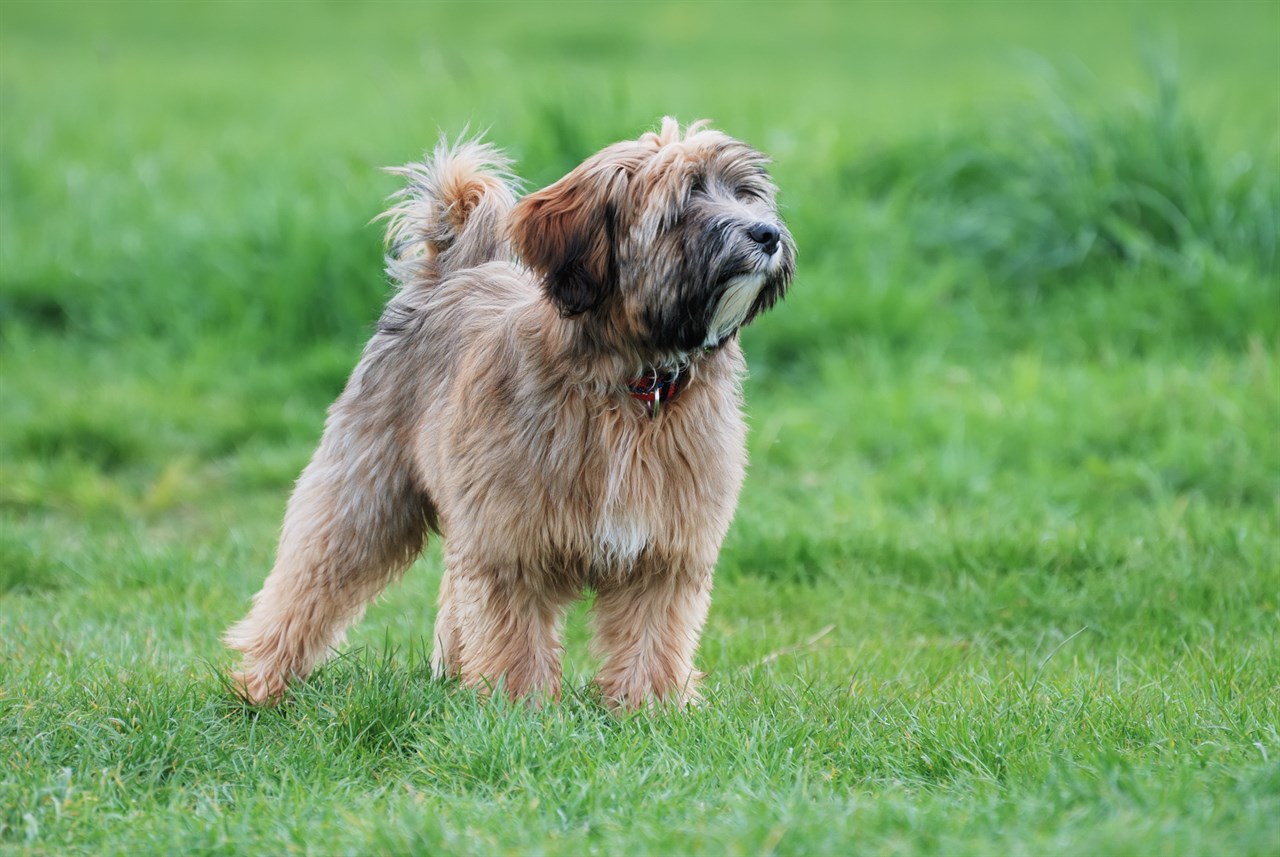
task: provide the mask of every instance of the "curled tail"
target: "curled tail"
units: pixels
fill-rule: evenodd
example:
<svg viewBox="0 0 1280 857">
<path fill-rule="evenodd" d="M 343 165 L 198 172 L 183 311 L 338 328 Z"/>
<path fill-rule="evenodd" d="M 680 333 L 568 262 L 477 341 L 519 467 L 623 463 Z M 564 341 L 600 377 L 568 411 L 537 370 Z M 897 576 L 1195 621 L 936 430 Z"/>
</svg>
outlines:
<svg viewBox="0 0 1280 857">
<path fill-rule="evenodd" d="M 452 272 L 510 256 L 505 219 L 516 200 L 516 181 L 509 171 L 510 161 L 501 151 L 477 138 L 450 143 L 443 136 L 432 153 L 424 161 L 386 170 L 406 179 L 406 187 L 391 196 L 393 204 L 381 217 L 387 220 L 386 255 L 387 273 L 402 289 L 416 283 L 433 284 Z"/>
</svg>

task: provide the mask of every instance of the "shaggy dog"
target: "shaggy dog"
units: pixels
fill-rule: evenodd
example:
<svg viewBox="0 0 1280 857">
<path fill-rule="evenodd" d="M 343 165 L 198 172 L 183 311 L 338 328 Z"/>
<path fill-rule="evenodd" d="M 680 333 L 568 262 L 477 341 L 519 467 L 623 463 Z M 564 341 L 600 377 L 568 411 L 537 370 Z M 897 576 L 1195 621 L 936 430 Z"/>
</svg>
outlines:
<svg viewBox="0 0 1280 857">
<path fill-rule="evenodd" d="M 477 141 L 439 146 L 426 163 L 393 170 L 408 180 L 388 213 L 388 273 L 399 284 L 344 391 L 331 408 L 320 444 L 288 503 L 276 563 L 246 618 L 227 631 L 225 642 L 245 656 L 234 680 L 243 697 L 258 704 L 280 698 L 290 680 L 305 678 L 374 597 L 419 554 L 429 531 L 444 535 L 446 568 L 440 591 L 433 664 L 442 673 L 516 696 L 557 697 L 561 683 L 560 629 L 567 606 L 590 588 L 596 649 L 605 660 L 597 681 L 609 703 L 629 709 L 659 702 L 682 704 L 696 697 L 693 658 L 709 606 L 713 567 L 733 514 L 745 468 L 745 428 L 739 405 L 744 364 L 737 331 L 781 298 L 794 272 L 795 246 L 778 213 L 764 155 L 698 122 L 684 130 L 667 117 L 658 132 L 607 147 L 554 184 L 518 200 L 502 153 Z"/>
</svg>

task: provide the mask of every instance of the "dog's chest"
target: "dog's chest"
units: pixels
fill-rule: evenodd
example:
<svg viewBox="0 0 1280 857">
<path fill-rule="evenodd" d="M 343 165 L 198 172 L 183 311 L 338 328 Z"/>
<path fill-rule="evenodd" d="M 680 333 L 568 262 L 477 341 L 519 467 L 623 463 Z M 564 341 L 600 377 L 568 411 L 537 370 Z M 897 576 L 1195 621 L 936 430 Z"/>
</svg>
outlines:
<svg viewBox="0 0 1280 857">
<path fill-rule="evenodd" d="M 595 523 L 594 536 L 594 557 L 596 566 L 627 568 L 633 566 L 649 545 L 653 534 L 657 528 L 647 516 L 635 514 L 633 510 L 614 508 L 603 510 Z"/>
<path fill-rule="evenodd" d="M 600 495 L 593 504 L 592 551 L 596 566 L 617 570 L 632 567 L 645 551 L 657 545 L 663 531 L 670 528 L 667 512 L 673 500 L 663 462 L 636 463 L 625 456 L 617 456 L 608 462 L 606 479 Z"/>
<path fill-rule="evenodd" d="M 701 489 L 718 480 L 707 470 L 716 468 L 704 443 L 680 434 L 676 426 L 645 426 L 650 429 L 668 428 L 666 435 L 622 435 L 606 448 L 601 470 L 604 477 L 591 504 L 591 554 L 597 569 L 618 573 L 632 569 L 645 558 L 669 558 L 689 552 L 689 542 L 708 530 L 707 515 L 716 512 Z"/>
</svg>

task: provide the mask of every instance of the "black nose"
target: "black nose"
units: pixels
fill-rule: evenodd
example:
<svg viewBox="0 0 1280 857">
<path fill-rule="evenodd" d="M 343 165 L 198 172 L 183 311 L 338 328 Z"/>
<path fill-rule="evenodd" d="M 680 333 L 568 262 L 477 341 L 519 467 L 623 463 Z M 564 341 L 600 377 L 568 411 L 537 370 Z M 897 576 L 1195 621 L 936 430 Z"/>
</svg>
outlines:
<svg viewBox="0 0 1280 857">
<path fill-rule="evenodd" d="M 763 223 L 757 223 L 748 230 L 749 237 L 761 246 L 766 255 L 772 255 L 778 249 L 780 234 L 778 228 L 771 224 Z"/>
</svg>

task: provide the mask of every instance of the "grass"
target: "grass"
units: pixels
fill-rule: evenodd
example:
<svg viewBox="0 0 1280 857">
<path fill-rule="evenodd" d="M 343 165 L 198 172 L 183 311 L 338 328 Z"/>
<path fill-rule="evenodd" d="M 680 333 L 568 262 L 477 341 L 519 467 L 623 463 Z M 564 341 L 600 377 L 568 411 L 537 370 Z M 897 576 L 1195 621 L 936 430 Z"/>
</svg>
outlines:
<svg viewBox="0 0 1280 857">
<path fill-rule="evenodd" d="M 1019 111 L 963 140 L 952 134 L 910 147 L 898 147 L 851 171 L 851 185 L 887 205 L 896 203 L 914 236 L 917 251 L 933 262 L 963 258 L 1004 288 L 1067 286 L 1089 275 L 1104 276 L 1119 265 L 1161 269 L 1182 278 L 1236 262 L 1253 263 L 1264 275 L 1275 276 L 1278 267 L 1276 210 L 1280 209 L 1280 183 L 1266 166 L 1242 155 L 1221 163 L 1215 160 L 1198 126 L 1184 111 L 1175 69 L 1152 58 L 1154 92 L 1141 103 L 1098 113 L 1079 108 L 1085 96 L 1056 85 L 1037 111 Z"/>
<path fill-rule="evenodd" d="M 609 7 L 530 4 L 493 6 L 478 30 L 473 6 L 299 7 L 11 4 L 0 7 L 0 794 L 0 851 L 31 853 L 243 852 L 1273 854 L 1280 837 L 1280 314 L 1276 245 L 1280 201 L 1275 4 L 1008 5 L 800 4 L 762 18 L 757 7 L 650 5 L 625 29 Z M 277 711 L 253 712 L 232 701 L 219 675 L 229 659 L 216 640 L 266 575 L 283 504 L 386 294 L 374 216 L 393 183 L 374 168 L 411 159 L 443 128 L 488 127 L 536 186 L 608 141 L 634 134 L 665 112 L 703 116 L 770 151 L 802 265 L 792 297 L 746 333 L 752 469 L 720 566 L 699 664 L 710 672 L 707 706 L 686 715 L 614 717 L 590 693 L 584 610 L 569 622 L 569 695 L 561 706 L 535 713 L 431 680 L 424 661 L 441 561 L 436 544 L 352 634 L 351 646 Z"/>
</svg>

